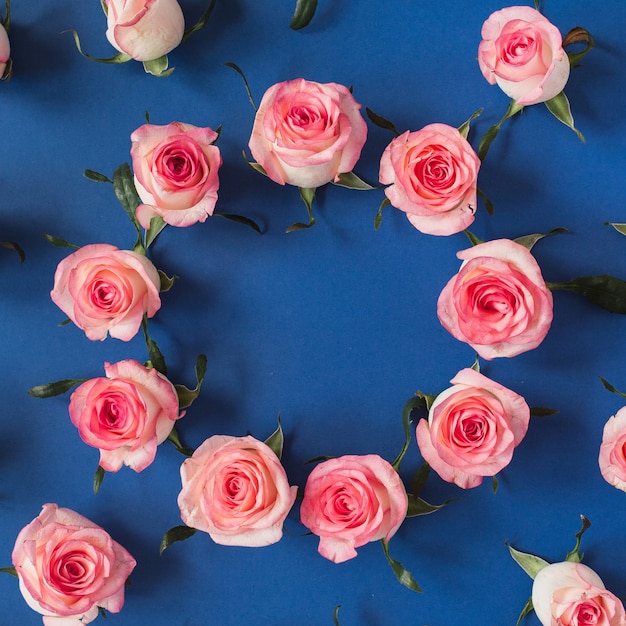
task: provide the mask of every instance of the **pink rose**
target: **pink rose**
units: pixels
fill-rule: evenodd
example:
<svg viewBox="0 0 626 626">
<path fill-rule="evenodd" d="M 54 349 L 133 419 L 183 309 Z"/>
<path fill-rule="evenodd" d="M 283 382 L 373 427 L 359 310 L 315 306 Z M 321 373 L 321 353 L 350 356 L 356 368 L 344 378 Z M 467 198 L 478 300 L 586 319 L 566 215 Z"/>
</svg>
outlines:
<svg viewBox="0 0 626 626">
<path fill-rule="evenodd" d="M 106 0 L 107 26 L 106 36 L 111 45 L 119 51 L 138 61 L 151 61 L 164 56 L 180 44 L 184 33 L 184 18 L 182 10 L 176 0 Z"/>
<path fill-rule="evenodd" d="M 485 476 L 493 476 L 510 463 L 515 448 L 526 434 L 530 417 L 530 410 L 523 397 L 471 369 L 467 368 L 462 370 L 451 380 L 452 386 L 437 396 L 430 408 L 428 420 L 420 419 L 416 430 L 417 442 L 423 457 L 441 478 L 462 488 L 477 487 Z"/>
<path fill-rule="evenodd" d="M 393 206 L 405 212 L 412 225 L 423 233 L 435 235 L 449 235 L 464 230 L 473 222 L 476 208 L 476 187 L 480 160 L 470 145 L 457 129 L 443 124 L 430 124 L 418 131 L 406 132 L 392 140 L 381 157 L 379 179 L 382 184 L 390 186 L 385 189 L 385 194 Z"/>
<path fill-rule="evenodd" d="M 482 26 L 482 40 L 478 49 L 478 58 L 479 66 L 484 76 L 490 84 L 496 84 L 510 97 L 520 105 L 530 105 L 550 100 L 561 92 L 567 82 L 570 71 L 569 59 L 562 46 L 562 38 L 559 30 L 546 19 L 539 11 L 527 6 L 513 6 L 494 12 Z"/>
<path fill-rule="evenodd" d="M 83 441 L 89 445 L 100 449 L 100 466 L 107 471 L 116 472 L 125 464 L 139 473 L 154 461 L 158 445 L 167 438 L 173 427 L 175 421 L 185 414 L 179 414 L 178 398 L 173 384 L 155 369 L 148 368 L 133 360 L 125 360 L 112 365 L 105 363 L 106 378 L 95 378 L 82 383 L 71 395 L 69 409 L 71 421 L 76 426 Z"/>
<path fill-rule="evenodd" d="M 358 160 L 367 135 L 367 126 L 359 111 L 360 107 L 346 87 L 335 83 L 321 84 L 300 79 L 275 84 L 266 91 L 256 114 L 249 146 L 254 159 L 264 168 L 270 179 L 282 185 L 286 183 L 303 188 L 316 188 L 329 182 L 338 180 L 339 174 L 350 172 Z"/>
<path fill-rule="evenodd" d="M 28 605 L 43 616 L 44 626 L 80 626 L 94 620 L 98 615 L 98 606 L 112 613 L 120 612 L 124 603 L 124 586 L 136 563 L 132 556 L 120 545 L 113 540 L 106 531 L 89 520 L 70 509 L 60 508 L 55 504 L 44 504 L 40 515 L 19 532 L 12 554 L 12 561 L 18 575 L 20 591 Z"/>
<path fill-rule="evenodd" d="M 160 216 L 170 225 L 184 227 L 206 220 L 214 212 L 219 184 L 218 173 L 222 160 L 219 148 L 213 144 L 219 135 L 210 128 L 199 128 L 189 124 L 174 122 L 166 126 L 144 125 L 131 134 L 131 154 L 136 188 L 143 204 L 137 206 L 137 218 L 144 228 L 149 228 L 151 217 Z"/>
<path fill-rule="evenodd" d="M 270 447 L 250 436 L 238 437 L 215 435 L 204 441 L 181 466 L 182 489 L 178 497 L 178 504 L 183 522 L 188 526 L 208 533 L 215 542 L 223 545 L 256 547 L 270 545 L 281 540 L 283 523 L 296 498 L 297 486 L 290 487 L 285 471 L 276 455 Z"/>
<path fill-rule="evenodd" d="M 108 334 L 125 342 L 133 338 L 141 326 L 143 315 L 153 317 L 161 305 L 159 293 L 160 279 L 156 269 L 149 259 L 142 255 L 131 251 L 123 251 L 110 244 L 91 244 L 82 247 L 61 261 L 56 269 L 51 299 L 92 340 L 104 340 Z"/>
<path fill-rule="evenodd" d="M 9 77 L 4 75 L 7 71 L 7 65 L 10 59 L 10 45 L 9 38 L 7 32 L 2 24 L 0 24 L 0 79 L 5 79 Z"/>
<path fill-rule="evenodd" d="M 599 459 L 599 466 L 603 477 L 610 484 L 623 491 L 626 491 L 626 407 L 622 407 L 614 416 L 610 417 L 604 427 L 602 441 L 600 448 Z"/>
<path fill-rule="evenodd" d="M 310 474 L 306 484 L 300 512 L 302 523 L 314 534 L 320 537 L 318 552 L 324 557 L 336 563 L 344 562 L 357 556 L 356 548 L 380 539 L 388 542 L 398 529 L 406 517 L 408 502 L 406 491 L 398 474 L 389 463 L 377 455 L 347 455 L 325 461 L 316 466 Z"/>
<path fill-rule="evenodd" d="M 624 626 L 626 622 L 626 615 L 621 601 L 606 588 L 599 576 L 590 568 L 580 563 L 566 561 L 548 565 L 539 571 L 534 580 L 532 591 L 532 601 L 537 617 L 543 626 Z"/>
<path fill-rule="evenodd" d="M 438 300 L 437 311 L 440 322 L 454 337 L 471 345 L 482 358 L 489 359 L 500 357 L 510 357 L 535 348 L 542 342 L 550 327 L 553 315 L 552 308 L 552 295 L 545 283 L 538 264 L 527 248 L 508 239 L 501 239 L 483 243 L 458 253 L 457 257 L 463 260 L 460 270 L 446 285 Z"/>
</svg>

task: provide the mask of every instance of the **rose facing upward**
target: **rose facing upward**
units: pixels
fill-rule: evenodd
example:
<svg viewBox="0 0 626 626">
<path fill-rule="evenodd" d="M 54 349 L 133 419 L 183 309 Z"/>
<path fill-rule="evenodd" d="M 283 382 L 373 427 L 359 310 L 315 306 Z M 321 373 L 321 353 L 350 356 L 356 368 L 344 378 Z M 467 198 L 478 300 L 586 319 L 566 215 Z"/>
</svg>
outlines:
<svg viewBox="0 0 626 626">
<path fill-rule="evenodd" d="M 490 84 L 496 84 L 520 105 L 530 105 L 550 100 L 562 91 L 569 77 L 570 69 L 569 59 L 562 46 L 562 38 L 559 30 L 546 19 L 539 11 L 527 6 L 513 6 L 494 12 L 482 26 L 482 39 L 478 51 L 478 60 L 481 71 Z"/>
<path fill-rule="evenodd" d="M 346 87 L 335 83 L 322 84 L 301 79 L 274 84 L 265 92 L 256 114 L 249 145 L 253 157 L 265 170 L 270 179 L 281 184 L 289 184 L 304 188 L 316 188 L 331 181 L 337 181 L 339 174 L 350 172 L 358 160 L 367 135 L 367 124 L 359 112 L 360 106 Z"/>
<path fill-rule="evenodd" d="M 60 508 L 55 504 L 44 504 L 39 516 L 21 530 L 16 540 L 12 555 L 12 561 L 19 579 L 20 591 L 29 606 L 42 615 L 45 626 L 60 624 L 67 626 L 80 626 L 94 620 L 98 615 L 98 606 L 115 614 L 122 609 L 124 602 L 124 586 L 136 563 L 132 556 L 120 545 L 111 539 L 106 531 L 89 520 L 70 509 Z"/>
</svg>

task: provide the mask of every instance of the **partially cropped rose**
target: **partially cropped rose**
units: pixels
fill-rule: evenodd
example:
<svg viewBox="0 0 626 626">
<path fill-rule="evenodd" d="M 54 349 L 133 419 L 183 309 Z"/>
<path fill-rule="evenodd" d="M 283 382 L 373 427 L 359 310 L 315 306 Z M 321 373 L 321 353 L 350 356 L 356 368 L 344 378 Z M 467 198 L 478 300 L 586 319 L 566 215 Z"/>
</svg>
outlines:
<svg viewBox="0 0 626 626">
<path fill-rule="evenodd" d="M 183 227 L 204 221 L 214 212 L 219 184 L 218 171 L 222 163 L 219 147 L 213 145 L 219 135 L 210 128 L 201 128 L 188 124 L 174 122 L 165 126 L 143 125 L 131 134 L 131 153 L 135 184 L 142 203 L 137 207 L 137 218 L 144 228 L 149 228 L 151 217 L 161 216 L 167 224 Z"/>
<path fill-rule="evenodd" d="M 107 26 L 106 37 L 114 48 L 138 61 L 149 61 L 157 59 L 168 53 L 180 44 L 184 33 L 184 18 L 182 10 L 177 0 L 104 0 L 107 12 Z"/>
<path fill-rule="evenodd" d="M 534 580 L 532 591 L 532 603 L 538 619 L 543 626 L 625 626 L 626 616 L 622 602 L 616 596 L 606 589 L 604 584 L 595 571 L 583 564 L 565 561 L 551 564 L 540 570 Z"/>
<path fill-rule="evenodd" d="M 275 84 L 266 91 L 256 114 L 249 145 L 253 157 L 265 170 L 270 179 L 280 184 L 289 184 L 304 188 L 316 188 L 329 182 L 338 180 L 339 174 L 351 172 L 358 160 L 367 135 L 367 125 L 359 111 L 361 107 L 346 87 L 335 83 L 322 84 L 301 79 Z"/>
<path fill-rule="evenodd" d="M 423 457 L 441 478 L 462 488 L 470 488 L 478 486 L 485 476 L 493 476 L 509 464 L 515 447 L 521 442 L 527 431 L 531 411 L 523 397 L 472 369 L 462 369 L 451 381 L 452 386 L 437 396 L 430 408 L 428 420 L 420 419 L 416 430 L 417 442 Z"/>
<path fill-rule="evenodd" d="M 314 534 L 320 537 L 318 551 L 322 556 L 336 563 L 344 562 L 357 556 L 356 548 L 380 539 L 389 541 L 399 528 L 406 516 L 408 503 L 406 491 L 398 474 L 389 463 L 377 455 L 347 455 L 325 461 L 316 466 L 310 474 L 306 484 L 300 512 L 302 523 Z"/>
<path fill-rule="evenodd" d="M 71 395 L 69 409 L 71 421 L 77 427 L 84 442 L 100 450 L 100 466 L 107 471 L 116 472 L 125 464 L 139 473 L 154 461 L 158 445 L 168 437 L 176 420 L 184 414 L 179 414 L 179 405 L 175 387 L 164 375 L 133 360 L 125 360 L 114 364 L 104 363 L 106 378 L 91 379 L 81 384 Z"/>
<path fill-rule="evenodd" d="M 12 555 L 12 561 L 18 576 L 20 590 L 27 604 L 41 615 L 45 626 L 80 626 L 91 622 L 99 615 L 98 606 L 112 613 L 120 612 L 124 603 L 124 586 L 136 563 L 132 556 L 103 529 L 86 518 L 69 509 L 59 507 L 55 504 L 44 504 L 40 515 L 21 530 L 16 540 Z"/>
<path fill-rule="evenodd" d="M 281 540 L 283 523 L 294 503 L 298 488 L 289 485 L 287 477 L 278 457 L 268 445 L 250 436 L 238 437 L 215 435 L 204 441 L 181 466 L 182 489 L 177 499 L 182 520 L 188 526 L 208 533 L 216 543 L 224 545 L 254 547 L 267 546 Z"/>
<path fill-rule="evenodd" d="M 507 239 L 500 239 L 483 243 L 462 251 L 456 254 L 463 262 L 459 271 L 446 285 L 438 300 L 437 311 L 440 322 L 454 337 L 469 344 L 482 358 L 510 357 L 535 348 L 543 341 L 550 327 L 553 315 L 552 304 L 552 295 L 546 285 L 537 262 L 526 247 Z"/>
<path fill-rule="evenodd" d="M 570 65 L 568 57 L 562 46 L 562 38 L 559 30 L 538 11 L 528 6 L 514 6 L 495 11 L 482 26 L 482 39 L 478 51 L 478 60 L 481 71 L 490 84 L 496 84 L 520 105 L 530 105 L 550 100 L 562 91 L 569 77 Z"/>
<path fill-rule="evenodd" d="M 6 30 L 2 24 L 0 24 L 0 79 L 5 79 L 9 77 L 8 75 L 7 66 L 10 68 L 10 44 L 8 35 Z"/>
<path fill-rule="evenodd" d="M 412 225 L 422 232 L 434 235 L 449 235 L 462 231 L 473 222 L 476 208 L 477 180 L 480 161 L 471 146 L 456 128 L 437 123 L 428 125 L 418 131 L 404 133 L 390 142 L 381 158 L 379 179 L 382 184 L 389 185 L 384 192 L 393 206 L 405 212 Z"/>
<path fill-rule="evenodd" d="M 107 334 L 127 342 L 134 337 L 140 328 L 144 314 L 148 317 L 154 316 L 161 304 L 159 293 L 160 281 L 158 272 L 149 259 L 142 255 L 131 251 L 120 250 L 115 246 L 107 244 L 91 244 L 82 247 L 61 261 L 56 269 L 51 299 L 92 340 L 104 340 Z"/>
<path fill-rule="evenodd" d="M 599 465 L 603 478 L 610 484 L 623 491 L 626 491 L 626 407 L 622 407 L 615 415 L 609 418 L 604 427 L 599 456 Z"/>
</svg>

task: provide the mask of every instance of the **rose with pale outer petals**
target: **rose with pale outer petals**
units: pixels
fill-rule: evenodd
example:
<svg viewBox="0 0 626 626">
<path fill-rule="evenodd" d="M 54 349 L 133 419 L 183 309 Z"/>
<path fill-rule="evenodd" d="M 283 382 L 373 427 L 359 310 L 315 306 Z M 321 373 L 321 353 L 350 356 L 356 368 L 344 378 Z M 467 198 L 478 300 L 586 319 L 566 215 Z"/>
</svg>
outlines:
<svg viewBox="0 0 626 626">
<path fill-rule="evenodd" d="M 112 613 L 120 612 L 124 603 L 124 586 L 136 563 L 132 556 L 103 529 L 83 516 L 69 509 L 59 507 L 55 504 L 44 504 L 40 515 L 18 533 L 12 555 L 12 561 L 19 579 L 20 590 L 30 608 L 42 614 L 44 626 L 80 626 L 94 620 L 98 615 L 98 606 Z"/>
<path fill-rule="evenodd" d="M 454 337 L 471 345 L 481 357 L 489 360 L 498 357 L 510 357 L 535 348 L 544 340 L 553 319 L 552 295 L 546 285 L 537 262 L 526 247 L 506 238 L 483 243 L 457 253 L 457 257 L 463 261 L 459 272 L 448 282 L 438 298 L 437 311 L 440 322 Z"/>
<path fill-rule="evenodd" d="M 339 174 L 351 172 L 358 160 L 367 135 L 367 125 L 359 111 L 360 106 L 346 87 L 335 83 L 322 84 L 301 79 L 274 84 L 265 92 L 256 114 L 249 145 L 253 157 L 265 170 L 270 179 L 282 185 L 289 184 L 304 188 L 316 188 L 331 181 L 338 182 Z"/>
<path fill-rule="evenodd" d="M 604 427 L 603 432 L 602 441 L 599 454 L 599 466 L 603 477 L 608 483 L 621 490 L 626 492 L 626 407 L 622 407 L 615 415 L 609 418 Z"/>
<path fill-rule="evenodd" d="M 392 466 L 378 455 L 347 455 L 325 461 L 316 466 L 309 476 L 305 488 L 300 513 L 302 523 L 314 534 L 320 537 L 318 552 L 324 557 L 336 563 L 344 562 L 357 556 L 356 548 L 372 541 L 383 539 L 388 542 L 398 529 L 406 517 L 408 500 L 404 486 L 398 474 Z"/>
<path fill-rule="evenodd" d="M 182 489 L 177 499 L 182 520 L 188 526 L 208 533 L 216 543 L 224 545 L 255 547 L 266 546 L 277 542 L 281 539 L 283 522 L 294 504 L 298 487 L 289 485 L 285 471 L 276 455 L 269 446 L 250 436 L 238 437 L 215 435 L 204 441 L 181 466 Z"/>
<path fill-rule="evenodd" d="M 478 60 L 481 71 L 490 84 L 497 84 L 505 93 L 519 104 L 525 106 L 547 101 L 558 95 L 563 89 L 569 77 L 570 69 L 569 59 L 562 46 L 562 38 L 559 30 L 538 11 L 528 6 L 513 6 L 494 12 L 483 25 L 481 34 L 482 38 L 478 51 Z"/>
<path fill-rule="evenodd" d="M 532 591 L 532 601 L 537 617 L 543 626 L 624 626 L 626 622 L 626 615 L 621 601 L 606 588 L 599 576 L 590 568 L 582 563 L 566 562 L 559 562 L 547 566 L 540 570 L 534 580 Z"/>
<path fill-rule="evenodd" d="M 104 363 L 106 378 L 91 379 L 81 384 L 71 395 L 69 409 L 71 421 L 76 426 L 83 441 L 100 450 L 100 465 L 105 471 L 116 472 L 125 464 L 139 473 L 154 461 L 158 445 L 167 438 L 173 427 L 175 421 L 185 414 L 179 414 L 179 403 L 174 385 L 163 375 L 153 368 L 148 368 L 134 360 L 125 360 L 114 364 Z"/>
<path fill-rule="evenodd" d="M 131 134 L 131 154 L 136 188 L 142 202 L 137 208 L 137 219 L 144 228 L 149 228 L 151 217 L 160 216 L 170 225 L 184 227 L 206 220 L 207 216 L 212 215 L 217 201 L 219 184 L 218 173 L 222 160 L 219 148 L 213 144 L 219 135 L 210 128 L 200 128 L 186 123 L 174 122 L 165 126 L 143 125 Z"/>
<path fill-rule="evenodd" d="M 10 43 L 8 35 L 4 26 L 0 23 L 0 78 L 4 78 L 5 71 L 10 58 Z"/>
<path fill-rule="evenodd" d="M 135 252 L 121 250 L 110 244 L 90 244 L 80 248 L 61 261 L 56 269 L 51 299 L 91 340 L 104 340 L 107 334 L 127 342 L 134 337 L 140 328 L 144 314 L 152 318 L 161 306 L 159 293 L 160 279 L 158 272 L 149 259 Z"/>
<path fill-rule="evenodd" d="M 111 45 L 119 51 L 138 61 L 151 61 L 164 56 L 180 44 L 184 33 L 184 18 L 182 10 L 177 0 L 106 0 L 107 16 L 107 27 L 106 36 Z"/>
<path fill-rule="evenodd" d="M 480 485 L 484 476 L 493 476 L 510 463 L 515 448 L 526 434 L 530 417 L 530 410 L 525 400 L 518 394 L 470 368 L 462 369 L 451 381 L 452 386 L 437 396 L 430 408 L 428 420 L 420 419 L 416 430 L 417 442 L 423 457 L 441 478 L 462 488 L 471 488 Z"/>
</svg>

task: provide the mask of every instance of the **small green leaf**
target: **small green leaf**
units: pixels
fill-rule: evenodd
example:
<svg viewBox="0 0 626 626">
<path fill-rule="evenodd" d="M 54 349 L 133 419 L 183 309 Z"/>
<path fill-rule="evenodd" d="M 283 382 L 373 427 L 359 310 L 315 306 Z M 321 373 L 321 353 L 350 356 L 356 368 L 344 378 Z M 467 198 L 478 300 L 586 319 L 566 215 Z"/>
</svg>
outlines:
<svg viewBox="0 0 626 626">
<path fill-rule="evenodd" d="M 339 610 L 341 607 L 341 605 L 337 605 L 334 610 L 333 616 L 333 620 L 334 626 L 340 626 L 340 623 L 338 618 Z"/>
<path fill-rule="evenodd" d="M 560 121 L 574 131 L 582 142 L 586 142 L 584 136 L 575 128 L 570 106 L 568 99 L 563 91 L 551 99 L 546 101 L 545 104 L 549 111 Z"/>
<path fill-rule="evenodd" d="M 171 277 L 167 276 L 167 274 L 161 270 L 157 270 L 160 278 L 160 292 L 166 292 L 170 290 L 176 281 L 179 278 L 176 274 Z"/>
<path fill-rule="evenodd" d="M 300 222 L 292 224 L 286 231 L 287 233 L 310 228 L 316 223 L 316 219 L 313 217 L 312 210 L 312 206 L 315 196 L 316 188 L 304 188 L 300 187 L 299 190 L 301 199 L 305 205 L 309 219 L 309 223 L 307 224 Z"/>
<path fill-rule="evenodd" d="M 479 116 L 481 115 L 484 109 L 480 108 L 467 119 L 458 129 L 460 134 L 466 139 L 467 139 L 470 127 L 471 122 Z"/>
<path fill-rule="evenodd" d="M 384 207 L 391 205 L 390 200 L 386 197 L 380 205 L 374 220 L 374 227 L 377 231 L 381 224 L 382 220 L 382 211 Z"/>
<path fill-rule="evenodd" d="M 307 460 L 303 463 L 306 464 L 304 465 L 313 463 L 326 461 L 332 459 L 337 458 L 336 456 L 330 455 L 320 455 Z"/>
<path fill-rule="evenodd" d="M 195 534 L 196 529 L 183 525 L 179 525 L 168 530 L 163 537 L 160 544 L 159 553 L 161 554 L 174 542 L 185 540 Z"/>
<path fill-rule="evenodd" d="M 478 196 L 482 199 L 484 204 L 485 204 L 485 210 L 487 211 L 488 215 L 492 216 L 494 213 L 494 208 L 493 204 L 483 191 L 482 191 L 478 188 L 476 189 Z"/>
<path fill-rule="evenodd" d="M 610 275 L 601 275 L 597 276 L 590 276 L 578 277 L 570 281 L 561 283 L 546 283 L 547 287 L 552 290 L 565 290 L 574 292 L 584 296 L 593 303 L 602 308 L 610 312 L 615 313 L 626 314 L 626 282 Z"/>
<path fill-rule="evenodd" d="M 284 440 L 284 436 L 281 425 L 280 418 L 280 413 L 277 418 L 278 422 L 277 429 L 266 439 L 264 443 L 271 448 L 278 458 L 281 459 L 283 450 Z"/>
<path fill-rule="evenodd" d="M 66 379 L 37 386 L 30 388 L 27 393 L 33 397 L 42 398 L 47 398 L 56 396 L 67 392 L 74 386 L 84 382 L 88 379 Z"/>
<path fill-rule="evenodd" d="M 145 236 L 145 248 L 148 249 L 158 236 L 165 228 L 167 224 L 161 216 L 153 216 L 150 220 L 150 224 Z"/>
<path fill-rule="evenodd" d="M 0 568 L 0 572 L 8 574 L 13 576 L 17 578 L 18 577 L 16 569 L 13 567 L 8 567 L 6 568 Z"/>
<path fill-rule="evenodd" d="M 424 398 L 416 394 L 407 400 L 402 410 L 401 418 L 405 437 L 405 441 L 401 450 L 397 457 L 391 464 L 393 468 L 397 471 L 399 470 L 400 464 L 408 449 L 411 439 L 411 431 L 410 427 L 411 419 L 411 414 L 414 409 L 425 406 L 425 402 Z"/>
<path fill-rule="evenodd" d="M 565 559 L 566 561 L 578 563 L 582 561 L 583 556 L 580 552 L 580 547 L 582 536 L 584 533 L 591 525 L 590 521 L 583 515 L 581 515 L 581 529 L 575 534 L 576 542 L 574 548 L 567 554 Z"/>
<path fill-rule="evenodd" d="M 80 248 L 80 246 L 70 243 L 63 239 L 58 237 L 47 234 L 44 234 L 45 239 L 50 243 L 55 246 L 60 247 L 78 249 Z"/>
<path fill-rule="evenodd" d="M 290 28 L 294 30 L 298 30 L 303 28 L 309 24 L 315 13 L 317 6 L 317 0 L 297 0 L 295 9 L 290 24 Z"/>
<path fill-rule="evenodd" d="M 624 398 L 626 398 L 626 393 L 624 393 L 618 390 L 612 385 L 607 381 L 604 378 L 600 377 L 600 380 L 605 388 L 606 389 L 611 392 L 619 395 Z"/>
<path fill-rule="evenodd" d="M 479 355 L 477 354 L 475 358 L 474 362 L 471 367 L 471 369 L 479 373 L 480 373 L 480 366 Z"/>
<path fill-rule="evenodd" d="M 466 228 L 463 232 L 465 233 L 469 240 L 473 247 L 474 246 L 483 243 L 483 241 L 474 235 L 467 229 Z"/>
<path fill-rule="evenodd" d="M 142 230 L 136 216 L 136 210 L 139 203 L 139 198 L 135 188 L 133 175 L 129 163 L 123 163 L 114 171 L 113 178 L 113 187 L 115 195 L 123 208 L 129 217 L 139 236 L 139 243 L 141 240 Z"/>
<path fill-rule="evenodd" d="M 218 213 L 214 212 L 213 216 L 221 217 L 233 222 L 245 225 L 252 229 L 259 234 L 263 234 L 261 229 L 256 222 L 251 219 L 241 215 L 225 213 Z"/>
<path fill-rule="evenodd" d="M 615 230 L 623 235 L 626 235 L 626 223 L 622 223 L 604 222 L 604 225 L 608 225 L 612 226 Z"/>
<path fill-rule="evenodd" d="M 80 54 L 84 57 L 92 61 L 105 64 L 117 64 L 126 62 L 130 61 L 132 57 L 124 53 L 120 53 L 108 58 L 102 58 L 94 57 L 82 51 L 82 49 L 77 31 L 73 30 L 69 30 L 73 35 L 76 47 Z"/>
<path fill-rule="evenodd" d="M 417 499 L 429 475 L 430 471 L 430 465 L 425 460 L 415 473 L 412 479 L 411 486 L 411 492 L 413 496 Z"/>
<path fill-rule="evenodd" d="M 10 0 L 5 0 L 5 16 L 3 20 L 1 22 L 3 26 L 7 33 L 9 33 L 11 23 L 11 19 Z"/>
<path fill-rule="evenodd" d="M 183 445 L 181 441 L 178 433 L 175 427 L 173 427 L 169 434 L 167 438 L 168 441 L 173 444 L 177 451 L 186 456 L 191 457 L 195 451 L 191 448 Z"/>
<path fill-rule="evenodd" d="M 530 407 L 530 413 L 531 417 L 545 417 L 553 415 L 559 413 L 559 411 L 555 409 L 544 407 Z"/>
<path fill-rule="evenodd" d="M 508 546 L 511 556 L 530 577 L 534 579 L 539 571 L 550 564 L 543 559 L 535 555 L 517 550 L 511 546 Z"/>
<path fill-rule="evenodd" d="M 483 161 L 489 150 L 491 145 L 497 136 L 503 123 L 507 120 L 523 110 L 523 106 L 519 105 L 512 99 L 505 114 L 500 121 L 488 129 L 480 140 L 477 153 L 480 160 Z"/>
<path fill-rule="evenodd" d="M 227 62 L 223 65 L 232 69 L 239 74 L 243 81 L 246 92 L 249 100 L 254 110 L 257 111 L 257 106 L 252 95 L 250 88 L 244 73 L 239 66 L 231 62 Z"/>
<path fill-rule="evenodd" d="M 174 385 L 179 399 L 179 408 L 181 409 L 189 407 L 198 397 L 207 369 L 207 358 L 204 354 L 200 354 L 197 358 L 195 366 L 196 383 L 196 387 L 192 390 L 183 385 Z"/>
<path fill-rule="evenodd" d="M 106 611 L 103 607 L 98 607 L 97 606 L 99 614 L 102 618 L 107 618 L 108 616 L 108 615 Z"/>
<path fill-rule="evenodd" d="M 152 340 L 148 333 L 148 326 L 147 317 L 145 314 L 142 321 L 142 328 L 150 361 L 151 361 L 153 367 L 162 374 L 166 376 L 167 374 L 167 368 L 165 360 L 158 346 L 154 340 Z"/>
<path fill-rule="evenodd" d="M 145 72 L 157 77 L 167 77 L 173 72 L 175 68 L 168 68 L 168 58 L 166 54 L 156 59 L 145 61 L 143 61 L 143 65 Z"/>
<path fill-rule="evenodd" d="M 575 43 L 584 43 L 586 44 L 584 49 L 578 52 L 568 52 L 568 56 L 571 68 L 576 67 L 579 63 L 594 46 L 595 42 L 593 36 L 585 29 L 581 27 L 574 27 L 564 36 L 562 44 L 564 48 Z"/>
<path fill-rule="evenodd" d="M 105 470 L 99 465 L 95 473 L 93 483 L 93 488 L 94 494 L 98 494 L 102 484 L 105 474 Z"/>
<path fill-rule="evenodd" d="M 427 515 L 433 513 L 443 508 L 454 500 L 450 498 L 440 505 L 433 505 L 420 498 L 410 494 L 408 496 L 408 506 L 406 518 Z"/>
<path fill-rule="evenodd" d="M 0 246 L 13 251 L 18 255 L 22 264 L 25 260 L 25 254 L 22 248 L 16 242 L 10 241 L 0 241 Z"/>
<path fill-rule="evenodd" d="M 384 553 L 396 577 L 400 583 L 412 591 L 421 592 L 422 589 L 409 571 L 405 569 L 403 565 L 398 561 L 392 558 L 389 553 L 388 542 L 381 538 Z"/>
<path fill-rule="evenodd" d="M 86 178 L 95 182 L 102 182 L 111 183 L 113 182 L 110 178 L 103 174 L 96 171 L 90 169 L 86 169 L 83 174 Z"/>
<path fill-rule="evenodd" d="M 244 149 L 242 152 L 246 164 L 254 170 L 266 176 L 267 176 L 267 172 L 266 171 L 260 164 L 255 162 L 251 162 L 248 158 L 246 153 Z"/>
<path fill-rule="evenodd" d="M 181 42 L 185 41 L 194 33 L 204 28 L 207 23 L 213 9 L 215 5 L 215 0 L 211 0 L 210 4 L 202 15 L 196 23 L 189 29 L 185 32 L 182 38 Z"/>
<path fill-rule="evenodd" d="M 515 626 L 519 626 L 524 618 L 533 610 L 532 598 L 529 598 L 526 603 L 521 612 L 516 622 Z"/>
<path fill-rule="evenodd" d="M 497 493 L 498 485 L 498 480 L 496 475 L 495 474 L 492 478 L 492 491 L 495 495 Z"/>
<path fill-rule="evenodd" d="M 535 244 L 535 243 L 543 238 L 551 236 L 557 234 L 566 233 L 569 231 L 564 228 L 555 228 L 548 232 L 543 234 L 537 233 L 524 236 L 515 239 L 514 241 L 519 244 L 525 247 L 530 251 Z"/>
<path fill-rule="evenodd" d="M 369 184 L 364 181 L 353 172 L 348 172 L 339 174 L 339 181 L 332 181 L 335 185 L 357 190 L 373 190 L 377 188 Z"/>
<path fill-rule="evenodd" d="M 366 108 L 366 113 L 369 119 L 377 126 L 386 130 L 390 130 L 392 132 L 397 136 L 400 136 L 400 133 L 392 122 L 377 114 L 367 107 Z"/>
</svg>

